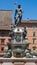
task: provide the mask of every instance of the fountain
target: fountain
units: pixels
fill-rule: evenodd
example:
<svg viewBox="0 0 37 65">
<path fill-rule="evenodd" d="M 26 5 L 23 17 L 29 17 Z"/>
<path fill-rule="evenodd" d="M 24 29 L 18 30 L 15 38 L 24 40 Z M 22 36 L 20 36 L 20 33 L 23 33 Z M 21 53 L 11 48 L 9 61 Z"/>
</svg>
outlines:
<svg viewBox="0 0 37 65">
<path fill-rule="evenodd" d="M 22 14 L 22 10 L 21 5 L 18 5 L 18 9 L 15 10 L 15 17 L 14 15 L 15 24 L 11 26 L 11 29 L 9 34 L 11 37 L 11 39 L 8 44 L 8 50 L 6 54 L 5 56 L 4 54 L 4 58 L 8 58 L 15 57 L 20 58 L 24 57 L 28 58 L 32 58 L 34 56 L 31 54 L 31 50 L 29 48 L 29 44 L 26 38 L 27 33 L 26 26 L 22 27 L 20 26 L 21 24 Z"/>
</svg>

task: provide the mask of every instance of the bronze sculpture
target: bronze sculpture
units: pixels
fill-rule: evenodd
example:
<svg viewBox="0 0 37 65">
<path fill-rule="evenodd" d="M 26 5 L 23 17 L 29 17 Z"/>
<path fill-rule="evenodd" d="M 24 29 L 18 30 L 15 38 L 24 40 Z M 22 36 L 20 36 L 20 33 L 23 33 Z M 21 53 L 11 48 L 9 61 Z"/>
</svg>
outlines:
<svg viewBox="0 0 37 65">
<path fill-rule="evenodd" d="M 15 17 L 14 15 L 15 24 L 19 26 L 21 24 L 22 14 L 23 11 L 22 10 L 21 5 L 18 5 L 18 7 L 15 11 Z"/>
</svg>

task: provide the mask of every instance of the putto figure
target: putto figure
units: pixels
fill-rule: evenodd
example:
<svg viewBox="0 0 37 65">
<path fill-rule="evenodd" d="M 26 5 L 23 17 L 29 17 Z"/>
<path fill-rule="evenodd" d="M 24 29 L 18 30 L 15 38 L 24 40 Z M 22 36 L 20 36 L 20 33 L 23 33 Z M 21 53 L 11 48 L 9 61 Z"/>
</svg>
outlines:
<svg viewBox="0 0 37 65">
<path fill-rule="evenodd" d="M 15 24 L 20 25 L 22 17 L 22 11 L 23 13 L 21 6 L 22 5 L 18 5 L 18 7 L 15 11 L 15 17 L 14 15 L 15 23 Z"/>
</svg>

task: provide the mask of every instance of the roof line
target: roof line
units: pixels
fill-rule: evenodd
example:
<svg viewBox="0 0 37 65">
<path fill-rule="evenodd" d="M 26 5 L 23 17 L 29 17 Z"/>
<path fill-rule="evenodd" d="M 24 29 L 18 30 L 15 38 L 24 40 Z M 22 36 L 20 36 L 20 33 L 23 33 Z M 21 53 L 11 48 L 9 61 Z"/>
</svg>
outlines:
<svg viewBox="0 0 37 65">
<path fill-rule="evenodd" d="M 37 20 L 21 20 L 24 21 L 37 21 Z"/>
<path fill-rule="evenodd" d="M 5 10 L 1 9 L 0 11 L 14 11 L 12 10 Z"/>
</svg>

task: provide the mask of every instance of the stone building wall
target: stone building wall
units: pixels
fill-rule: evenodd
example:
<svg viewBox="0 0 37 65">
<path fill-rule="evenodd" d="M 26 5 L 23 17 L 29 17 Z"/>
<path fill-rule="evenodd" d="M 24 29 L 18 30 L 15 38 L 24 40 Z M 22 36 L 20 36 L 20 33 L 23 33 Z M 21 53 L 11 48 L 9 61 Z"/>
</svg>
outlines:
<svg viewBox="0 0 37 65">
<path fill-rule="evenodd" d="M 25 20 L 21 22 L 21 27 L 22 27 L 26 26 L 27 32 L 27 34 L 26 39 L 27 39 L 29 43 L 29 47 L 30 49 L 34 47 L 34 46 L 37 47 L 37 20 L 31 21 L 33 20 L 29 21 L 25 21 Z"/>
</svg>

